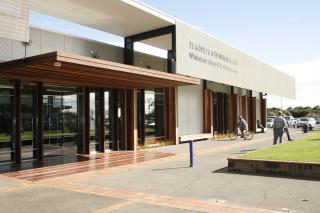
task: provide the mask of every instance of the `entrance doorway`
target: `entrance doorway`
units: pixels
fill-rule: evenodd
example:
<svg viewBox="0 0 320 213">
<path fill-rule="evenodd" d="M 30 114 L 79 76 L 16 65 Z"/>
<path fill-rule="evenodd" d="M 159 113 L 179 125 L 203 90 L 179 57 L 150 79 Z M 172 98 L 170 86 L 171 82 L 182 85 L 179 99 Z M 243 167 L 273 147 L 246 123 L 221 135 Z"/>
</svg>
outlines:
<svg viewBox="0 0 320 213">
<path fill-rule="evenodd" d="M 74 155 L 78 153 L 77 151 L 81 142 L 81 132 L 82 128 L 80 115 L 82 110 L 81 95 L 75 87 L 64 87 L 60 86 L 44 85 L 43 106 L 43 129 L 44 133 L 43 138 L 43 148 L 44 156 L 49 157 L 63 155 Z"/>
</svg>

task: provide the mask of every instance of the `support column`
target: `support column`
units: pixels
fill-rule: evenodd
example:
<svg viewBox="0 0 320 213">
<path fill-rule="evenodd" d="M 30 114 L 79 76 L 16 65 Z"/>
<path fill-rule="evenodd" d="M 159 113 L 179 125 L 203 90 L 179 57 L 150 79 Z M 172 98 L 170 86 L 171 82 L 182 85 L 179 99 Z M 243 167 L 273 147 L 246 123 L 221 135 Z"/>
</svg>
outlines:
<svg viewBox="0 0 320 213">
<path fill-rule="evenodd" d="M 173 51 L 171 50 L 169 50 L 167 54 L 167 71 L 168 73 L 172 73 L 174 72 L 173 68 L 174 62 Z"/>
<path fill-rule="evenodd" d="M 127 140 L 128 150 L 137 150 L 138 142 L 138 138 L 137 119 L 137 91 L 134 89 L 130 89 L 132 90 L 126 90 L 126 96 L 127 100 L 126 104 L 127 110 Z"/>
<path fill-rule="evenodd" d="M 251 132 L 252 130 L 255 134 L 257 130 L 256 120 L 257 122 L 256 114 L 256 110 L 257 104 L 256 104 L 257 102 L 256 97 L 252 97 L 252 108 L 251 106 L 252 112 L 252 117 L 251 115 L 252 121 L 251 120 L 252 124 L 252 127 Z"/>
<path fill-rule="evenodd" d="M 165 88 L 165 107 L 166 113 L 165 111 L 166 117 L 166 121 L 165 119 L 166 127 L 166 135 L 168 140 L 171 140 L 174 144 L 178 144 L 178 140 L 177 131 L 178 127 L 177 116 L 177 88 L 175 87 L 171 87 L 169 88 Z"/>
<path fill-rule="evenodd" d="M 212 91 L 207 89 L 203 91 L 203 131 L 204 133 L 208 133 L 213 134 L 213 114 L 212 97 Z"/>
<path fill-rule="evenodd" d="M 252 91 L 250 91 L 249 99 L 248 104 L 249 107 L 248 112 L 248 120 L 249 122 L 248 121 L 249 130 L 255 133 L 256 131 L 256 98 L 252 96 Z"/>
<path fill-rule="evenodd" d="M 36 99 L 36 107 L 37 111 L 36 116 L 36 134 L 37 152 L 37 160 L 39 161 L 43 161 L 43 83 L 39 83 L 37 84 Z"/>
<path fill-rule="evenodd" d="M 238 95 L 236 94 L 232 94 L 231 97 L 231 124 L 232 122 L 231 126 L 233 127 L 230 129 L 234 131 L 236 129 L 238 121 L 237 122 L 237 117 L 239 113 L 238 110 Z"/>
<path fill-rule="evenodd" d="M 128 65 L 133 65 L 134 63 L 134 41 L 132 37 L 131 36 L 124 38 L 124 63 Z"/>
<path fill-rule="evenodd" d="M 96 129 L 98 129 L 98 146 L 96 150 L 100 152 L 105 152 L 105 102 L 104 89 L 99 89 L 97 93 L 98 93 L 96 97 L 98 98 L 98 108 L 96 108 L 96 111 L 99 111 L 98 118 L 95 119 L 98 119 L 98 126 L 96 126 Z"/>
<path fill-rule="evenodd" d="M 118 135 L 118 127 L 117 123 L 118 119 L 118 106 L 117 102 L 118 98 L 118 91 L 114 89 L 110 91 L 109 102 L 110 106 L 109 110 L 110 126 L 110 137 L 112 142 L 111 145 L 112 146 L 111 149 L 115 151 L 119 150 L 118 149 L 118 144 L 119 140 Z"/>
<path fill-rule="evenodd" d="M 17 80 L 15 82 L 14 109 L 14 135 L 15 151 L 16 155 L 15 156 L 15 163 L 17 163 L 17 164 L 21 163 L 21 145 L 22 147 L 21 140 L 21 81 Z"/>
<path fill-rule="evenodd" d="M 246 96 L 242 96 L 241 99 L 241 107 L 242 111 L 241 114 L 244 119 L 248 122 L 249 122 L 248 119 L 248 114 L 250 106 L 249 108 L 248 105 L 248 97 Z"/>
<path fill-rule="evenodd" d="M 123 89 L 119 91 L 119 95 L 120 99 L 119 104 L 121 114 L 119 119 L 118 119 L 119 137 L 119 149 L 122 150 L 128 150 L 128 145 L 127 130 L 127 95 L 126 90 Z"/>
<path fill-rule="evenodd" d="M 84 146 L 83 144 L 83 149 L 82 153 L 85 154 L 90 154 L 90 147 L 89 149 L 90 143 L 90 98 L 89 89 L 88 87 L 84 87 L 83 92 L 83 103 L 84 111 L 83 109 L 84 114 L 83 116 L 84 120 L 83 125 L 84 123 L 84 131 L 83 140 Z"/>
<path fill-rule="evenodd" d="M 267 100 L 262 98 L 261 99 L 261 123 L 265 128 L 267 125 Z"/>
<path fill-rule="evenodd" d="M 228 101 L 227 103 L 228 99 L 227 100 L 228 96 L 227 94 L 223 94 L 223 100 L 224 104 L 223 105 L 224 111 L 223 116 L 224 124 L 223 128 L 224 134 L 227 134 L 228 132 Z"/>
</svg>

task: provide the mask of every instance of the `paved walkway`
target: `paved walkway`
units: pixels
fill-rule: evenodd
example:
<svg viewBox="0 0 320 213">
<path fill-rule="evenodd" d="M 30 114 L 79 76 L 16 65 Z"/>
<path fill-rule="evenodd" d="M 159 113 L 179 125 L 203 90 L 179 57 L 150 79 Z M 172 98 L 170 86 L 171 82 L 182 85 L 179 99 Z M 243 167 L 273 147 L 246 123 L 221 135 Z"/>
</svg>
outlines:
<svg viewBox="0 0 320 213">
<path fill-rule="evenodd" d="M 81 162 L 75 167 L 55 167 L 37 170 L 31 173 L 26 171 L 3 175 L 0 175 L 0 199 L 1 205 L 0 212 L 67 212 L 88 212 L 93 213 L 116 212 L 226 212 L 234 213 L 239 212 L 249 213 L 258 212 L 304 212 L 319 213 L 320 183 L 317 181 L 237 174 L 228 173 L 226 169 L 227 164 L 226 157 L 255 150 L 271 145 L 271 133 L 256 135 L 252 141 L 244 141 L 240 140 L 234 141 L 207 141 L 195 143 L 195 168 L 188 168 L 188 144 L 152 149 L 145 152 L 147 156 L 164 156 L 160 157 L 141 158 L 142 154 L 129 154 L 119 166 L 106 166 L 107 155 L 97 157 L 98 166 L 92 162 L 88 164 Z M 137 155 L 136 161 L 127 159 L 131 155 Z M 296 132 L 294 137 L 300 137 L 302 133 Z M 80 173 L 75 172 L 78 165 L 80 169 Z M 119 160 L 112 165 L 118 165 Z M 141 163 L 139 159 L 145 159 Z M 62 175 L 56 175 L 62 171 Z"/>
</svg>

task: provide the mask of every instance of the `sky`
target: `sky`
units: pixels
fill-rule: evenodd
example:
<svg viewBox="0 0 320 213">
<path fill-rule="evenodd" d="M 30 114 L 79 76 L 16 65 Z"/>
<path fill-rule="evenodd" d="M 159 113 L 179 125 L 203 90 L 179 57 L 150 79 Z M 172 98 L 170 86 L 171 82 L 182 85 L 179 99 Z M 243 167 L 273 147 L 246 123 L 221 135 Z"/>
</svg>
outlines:
<svg viewBox="0 0 320 213">
<path fill-rule="evenodd" d="M 281 99 L 280 97 L 268 96 L 268 107 L 281 107 L 285 108 L 289 106 L 311 106 L 320 105 L 320 15 L 319 11 L 320 7 L 320 0 L 222 0 L 199 0 L 195 1 L 187 0 L 141 0 L 145 3 L 174 17 L 190 24 L 201 30 L 210 34 L 217 38 L 230 44 L 262 60 L 287 73 L 296 77 L 296 100 Z M 30 19 L 31 24 L 48 28 L 53 28 L 59 31 L 66 31 L 71 34 L 82 35 L 84 30 L 80 27 L 67 22 L 62 22 L 53 18 L 32 12 Z M 115 36 L 107 36 L 103 33 L 90 29 L 85 29 L 86 37 L 96 38 L 101 41 L 106 41 L 113 44 L 121 46 L 123 39 Z"/>
</svg>

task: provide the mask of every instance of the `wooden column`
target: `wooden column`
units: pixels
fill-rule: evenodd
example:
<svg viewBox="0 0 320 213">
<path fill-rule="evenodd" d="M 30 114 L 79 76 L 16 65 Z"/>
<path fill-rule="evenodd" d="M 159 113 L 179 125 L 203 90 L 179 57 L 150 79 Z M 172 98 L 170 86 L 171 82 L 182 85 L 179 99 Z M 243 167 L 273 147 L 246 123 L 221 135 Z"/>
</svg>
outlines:
<svg viewBox="0 0 320 213">
<path fill-rule="evenodd" d="M 257 128 L 256 121 L 257 123 L 256 110 L 257 104 L 256 104 L 257 102 L 256 97 L 252 97 L 252 130 L 255 134 L 257 130 Z"/>
<path fill-rule="evenodd" d="M 203 93 L 203 132 L 205 133 L 209 133 L 213 134 L 213 113 L 212 98 L 212 94 L 213 94 L 211 90 L 204 90 Z"/>
<path fill-rule="evenodd" d="M 267 124 L 267 100 L 262 98 L 261 101 L 261 123 L 265 128 Z"/>
<path fill-rule="evenodd" d="M 249 123 L 248 121 L 249 130 L 255 133 L 257 128 L 256 127 L 256 97 L 249 97 Z"/>
<path fill-rule="evenodd" d="M 166 117 L 165 121 L 166 125 L 166 136 L 167 140 L 171 140 L 174 144 L 178 144 L 177 131 L 178 126 L 177 119 L 177 93 L 176 95 L 177 90 L 175 87 L 171 87 L 169 88 L 165 88 L 165 103 Z"/>
<path fill-rule="evenodd" d="M 118 96 L 118 92 L 116 89 L 112 89 L 111 91 L 110 89 L 109 102 L 109 111 L 110 133 L 109 131 L 111 141 L 110 148 L 115 151 L 119 150 L 118 149 L 118 127 L 117 123 L 118 117 L 118 106 L 117 102 Z"/>
<path fill-rule="evenodd" d="M 232 127 L 231 130 L 234 131 L 236 129 L 237 125 L 237 117 L 239 113 L 238 110 L 238 95 L 236 94 L 232 94 L 231 97 L 231 123 Z"/>
<path fill-rule="evenodd" d="M 128 150 L 137 150 L 138 142 L 138 137 L 137 118 L 137 91 L 134 89 L 130 89 L 132 90 L 126 90 L 126 94 L 127 102 L 126 100 L 127 108 L 127 140 Z"/>
<path fill-rule="evenodd" d="M 248 107 L 249 109 L 248 104 L 248 97 L 246 96 L 242 96 L 241 99 L 241 111 L 242 109 L 241 114 L 241 115 L 248 123 L 248 114 L 249 110 Z"/>
<path fill-rule="evenodd" d="M 216 108 L 214 102 L 216 93 L 213 91 L 212 92 L 212 97 L 211 101 L 212 105 L 212 132 L 214 136 L 215 134 L 215 129 L 216 121 L 215 112 Z"/>
<path fill-rule="evenodd" d="M 36 101 L 36 107 L 37 111 L 36 116 L 36 131 L 35 129 L 37 136 L 36 134 L 37 152 L 37 160 L 42 161 L 43 161 L 43 83 L 39 83 L 37 84 Z"/>
<path fill-rule="evenodd" d="M 17 80 L 15 82 L 14 101 L 14 133 L 15 153 L 15 163 L 19 164 L 20 162 L 21 164 L 21 145 L 22 147 L 21 140 L 21 81 Z"/>
<path fill-rule="evenodd" d="M 228 122 L 229 124 L 228 119 L 229 118 L 228 115 L 229 112 L 228 107 L 228 95 L 226 94 L 225 93 L 223 97 L 224 101 L 224 134 L 227 134 L 228 132 Z"/>
</svg>

